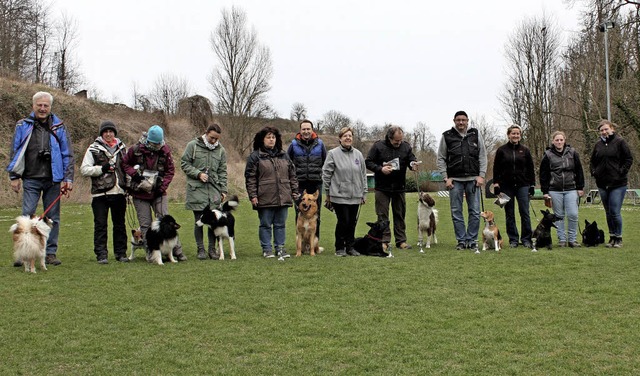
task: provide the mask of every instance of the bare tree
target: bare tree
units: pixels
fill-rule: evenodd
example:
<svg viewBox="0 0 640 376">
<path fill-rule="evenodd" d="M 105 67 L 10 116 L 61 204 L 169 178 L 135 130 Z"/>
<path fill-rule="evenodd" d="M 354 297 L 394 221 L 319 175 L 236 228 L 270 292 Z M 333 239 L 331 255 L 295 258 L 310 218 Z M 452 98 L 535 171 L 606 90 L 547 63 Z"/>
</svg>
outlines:
<svg viewBox="0 0 640 376">
<path fill-rule="evenodd" d="M 210 40 L 212 48 L 219 62 L 208 79 L 213 91 L 215 111 L 229 118 L 229 135 L 240 153 L 244 154 L 251 145 L 253 134 L 260 122 L 259 118 L 274 114 L 265 97 L 270 89 L 269 82 L 272 76 L 272 63 L 269 49 L 259 43 L 257 33 L 254 29 L 248 30 L 246 13 L 240 9 L 234 6 L 229 10 L 223 8 L 221 21 L 211 35 Z"/>
<path fill-rule="evenodd" d="M 53 36 L 53 29 L 51 26 L 50 5 L 45 5 L 42 0 L 34 0 L 30 12 L 30 17 L 33 22 L 30 31 L 30 71 L 29 78 L 37 83 L 50 83 L 50 77 L 48 77 L 50 71 L 49 67 L 51 63 L 50 46 L 51 48 L 51 40 Z"/>
<path fill-rule="evenodd" d="M 54 82 L 55 86 L 66 92 L 74 92 L 82 83 L 82 76 L 79 70 L 79 67 L 75 59 L 74 50 L 77 46 L 78 40 L 78 22 L 74 18 L 63 12 L 56 26 L 56 46 L 53 58 L 53 64 L 55 73 L 54 78 Z"/>
<path fill-rule="evenodd" d="M 426 151 L 433 151 L 437 150 L 436 138 L 430 130 L 426 123 L 422 122 L 418 122 L 412 133 L 412 138 L 411 143 L 413 148 L 415 152 Z"/>
<path fill-rule="evenodd" d="M 171 115 L 176 114 L 180 100 L 189 96 L 190 86 L 187 80 L 170 73 L 162 74 L 156 79 L 153 88 L 149 96 L 150 99 L 155 108 L 163 110 L 166 114 Z"/>
<path fill-rule="evenodd" d="M 324 114 L 322 118 L 318 123 L 318 129 L 326 133 L 331 134 L 336 134 L 342 127 L 351 126 L 351 119 L 345 115 L 338 111 L 334 110 L 330 110 Z"/>
<path fill-rule="evenodd" d="M 501 99 L 505 109 L 512 121 L 522 126 L 524 131 L 524 137 L 531 150 L 536 162 L 540 162 L 551 133 L 558 67 L 558 61 L 560 52 L 559 35 L 556 25 L 547 16 L 526 19 L 509 39 L 505 47 L 508 68 L 508 77 L 504 93 Z"/>
<path fill-rule="evenodd" d="M 305 119 L 307 119 L 307 109 L 306 107 L 303 103 L 297 102 L 292 105 L 292 107 L 290 115 L 290 119 L 294 121 L 299 122 Z"/>
</svg>

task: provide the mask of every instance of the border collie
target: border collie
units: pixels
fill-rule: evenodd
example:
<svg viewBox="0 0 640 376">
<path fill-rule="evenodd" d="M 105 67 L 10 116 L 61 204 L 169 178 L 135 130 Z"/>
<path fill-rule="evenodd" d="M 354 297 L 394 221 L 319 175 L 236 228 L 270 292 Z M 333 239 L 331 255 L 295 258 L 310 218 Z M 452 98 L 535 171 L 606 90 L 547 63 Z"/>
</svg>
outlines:
<svg viewBox="0 0 640 376">
<path fill-rule="evenodd" d="M 156 219 L 146 233 L 146 239 L 148 251 L 147 261 L 160 265 L 164 265 L 162 259 L 163 255 L 167 256 L 172 263 L 176 263 L 178 262 L 173 255 L 173 248 L 177 245 L 179 240 L 177 230 L 181 227 L 171 215 L 165 215 L 160 220 Z"/>
<path fill-rule="evenodd" d="M 9 232 L 13 233 L 14 261 L 22 260 L 26 272 L 36 273 L 35 262 L 39 261 L 41 270 L 47 270 L 45 263 L 46 251 L 46 244 L 53 225 L 53 221 L 46 217 L 41 219 L 34 216 L 20 216 L 16 218 L 16 223 L 11 226 Z"/>
<path fill-rule="evenodd" d="M 216 238 L 215 241 L 217 243 L 219 256 L 219 260 L 224 260 L 223 239 L 228 239 L 230 250 L 230 259 L 235 260 L 236 258 L 234 240 L 235 232 L 235 219 L 232 212 L 238 205 L 238 196 L 233 195 L 224 202 L 222 206 L 222 210 L 212 209 L 208 206 L 204 209 L 202 214 L 196 222 L 197 226 L 201 227 L 205 225 L 209 226 L 213 231 Z"/>
</svg>

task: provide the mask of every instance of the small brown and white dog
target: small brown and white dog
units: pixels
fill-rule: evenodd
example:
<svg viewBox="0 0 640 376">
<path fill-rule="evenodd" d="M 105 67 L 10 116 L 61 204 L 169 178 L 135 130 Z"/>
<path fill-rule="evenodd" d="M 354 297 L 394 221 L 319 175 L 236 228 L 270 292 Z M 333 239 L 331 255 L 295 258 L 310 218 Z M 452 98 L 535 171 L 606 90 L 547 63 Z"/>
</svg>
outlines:
<svg viewBox="0 0 640 376">
<path fill-rule="evenodd" d="M 144 242 L 144 240 L 140 227 L 139 227 L 135 229 L 131 229 L 131 233 L 130 242 L 131 253 L 128 259 L 133 260 L 135 256 L 134 257 L 135 250 L 140 249 L 145 249 Z"/>
<path fill-rule="evenodd" d="M 303 252 L 308 253 L 312 256 L 322 252 L 324 249 L 318 245 L 319 241 L 316 235 L 317 224 L 318 220 L 318 209 L 317 201 L 319 194 L 318 190 L 313 194 L 308 194 L 305 189 L 302 195 L 298 207 L 298 216 L 296 226 L 296 257 L 301 256 Z"/>
<path fill-rule="evenodd" d="M 45 263 L 46 251 L 46 244 L 53 225 L 53 221 L 46 217 L 42 218 L 31 216 L 20 216 L 16 218 L 16 223 L 11 226 L 9 231 L 13 234 L 14 256 L 15 261 L 22 260 L 26 272 L 36 273 L 35 264 L 38 260 L 42 270 L 47 270 Z"/>
<path fill-rule="evenodd" d="M 483 238 L 483 251 L 487 250 L 489 243 L 492 247 L 497 253 L 502 248 L 503 242 L 500 232 L 495 222 L 494 217 L 494 213 L 491 211 L 485 211 L 481 212 L 480 216 L 485 219 L 485 227 L 482 232 Z M 475 250 L 477 254 L 480 253 L 479 250 Z"/>
<path fill-rule="evenodd" d="M 431 240 L 435 244 L 437 244 L 437 238 L 435 234 L 438 220 L 438 211 L 434 208 L 435 204 L 435 200 L 426 192 L 419 192 L 419 201 L 417 210 L 418 230 L 418 244 L 420 247 L 420 253 L 424 253 L 423 249 L 423 245 L 427 248 L 431 248 Z M 423 243 L 424 236 L 426 233 L 426 244 Z"/>
</svg>

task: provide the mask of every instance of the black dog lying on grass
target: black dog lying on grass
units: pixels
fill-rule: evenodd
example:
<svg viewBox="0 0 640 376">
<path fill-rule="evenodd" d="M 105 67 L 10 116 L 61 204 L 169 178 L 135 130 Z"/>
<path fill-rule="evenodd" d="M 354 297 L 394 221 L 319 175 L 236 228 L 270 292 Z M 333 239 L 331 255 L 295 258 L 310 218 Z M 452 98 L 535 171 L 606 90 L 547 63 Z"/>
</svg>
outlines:
<svg viewBox="0 0 640 376">
<path fill-rule="evenodd" d="M 583 244 L 587 247 L 597 246 L 605 242 L 605 235 L 603 230 L 599 229 L 596 221 L 590 223 L 585 219 L 585 227 L 582 233 Z"/>
<path fill-rule="evenodd" d="M 553 213 L 548 210 L 540 210 L 543 216 L 538 225 L 534 231 L 532 237 L 533 244 L 532 251 L 537 253 L 537 247 L 547 247 L 550 251 L 552 248 L 551 227 L 557 228 L 555 222 L 562 219 L 562 217 L 559 217 Z"/>
<path fill-rule="evenodd" d="M 355 239 L 353 248 L 362 255 L 384 257 L 389 257 L 389 254 L 383 250 L 383 242 L 382 240 L 384 232 L 389 229 L 389 220 L 379 220 L 376 222 L 366 222 L 370 229 L 368 233 L 365 237 Z"/>
</svg>

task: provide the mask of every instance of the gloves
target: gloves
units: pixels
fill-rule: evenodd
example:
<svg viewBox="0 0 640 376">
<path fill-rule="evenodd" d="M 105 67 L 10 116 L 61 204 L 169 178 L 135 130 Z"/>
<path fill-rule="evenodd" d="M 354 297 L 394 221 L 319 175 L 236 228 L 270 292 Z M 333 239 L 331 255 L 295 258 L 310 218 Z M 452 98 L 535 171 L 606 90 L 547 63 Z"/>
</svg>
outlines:
<svg viewBox="0 0 640 376">
<path fill-rule="evenodd" d="M 102 172 L 106 174 L 106 173 L 113 172 L 113 166 L 109 163 L 107 162 L 101 166 Z"/>
<path fill-rule="evenodd" d="M 494 190 L 494 195 L 499 196 L 501 192 L 501 188 L 498 186 L 494 186 L 493 192 Z"/>
<path fill-rule="evenodd" d="M 136 174 L 132 176 L 132 182 L 139 183 L 143 180 L 143 176 L 137 173 Z"/>
<path fill-rule="evenodd" d="M 531 186 L 530 188 L 529 186 L 529 196 L 533 197 L 535 194 L 535 187 Z"/>
</svg>

